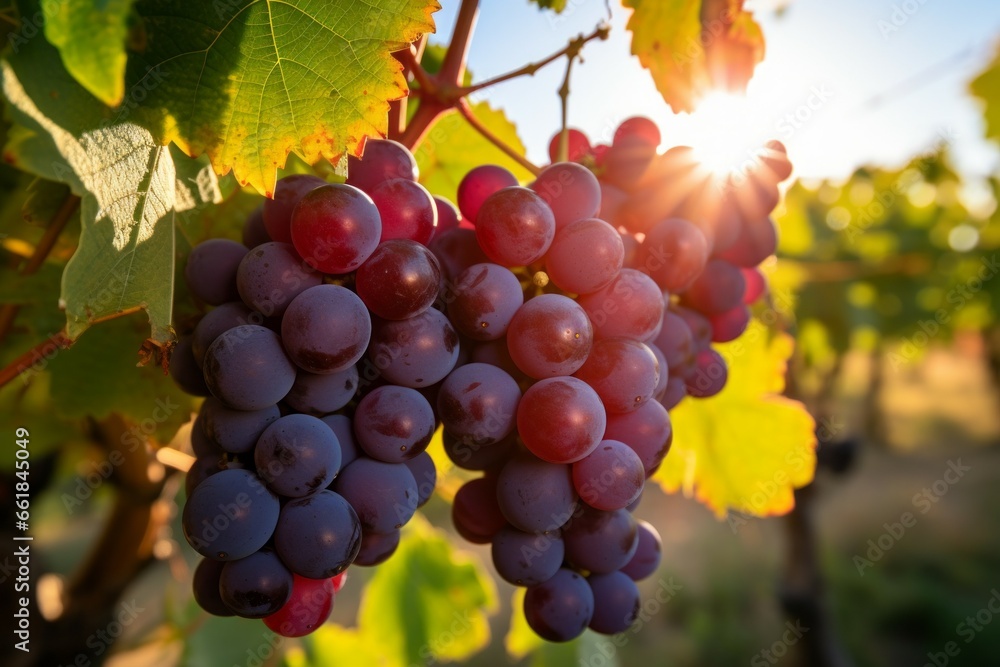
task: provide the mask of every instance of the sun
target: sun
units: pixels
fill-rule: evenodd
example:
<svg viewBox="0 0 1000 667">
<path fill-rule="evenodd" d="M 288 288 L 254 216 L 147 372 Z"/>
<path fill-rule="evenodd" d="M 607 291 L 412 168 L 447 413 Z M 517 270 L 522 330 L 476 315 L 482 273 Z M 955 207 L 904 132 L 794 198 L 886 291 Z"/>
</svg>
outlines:
<svg viewBox="0 0 1000 667">
<path fill-rule="evenodd" d="M 761 148 L 767 137 L 761 137 L 762 111 L 745 96 L 715 91 L 705 98 L 689 117 L 686 130 L 686 143 L 691 145 L 698 160 L 705 168 L 720 176 L 744 170 L 758 162 Z"/>
</svg>

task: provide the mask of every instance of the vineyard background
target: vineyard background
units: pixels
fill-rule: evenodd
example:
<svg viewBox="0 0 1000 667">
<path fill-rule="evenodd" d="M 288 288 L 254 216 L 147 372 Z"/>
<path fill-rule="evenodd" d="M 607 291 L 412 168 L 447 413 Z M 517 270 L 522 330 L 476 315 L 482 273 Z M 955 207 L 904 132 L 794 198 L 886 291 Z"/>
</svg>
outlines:
<svg viewBox="0 0 1000 667">
<path fill-rule="evenodd" d="M 32 427 L 36 587 L 48 642 L 80 645 L 114 617 L 129 618 L 116 641 L 94 640 L 93 664 L 128 665 L 405 665 L 429 658 L 475 665 L 746 664 L 920 665 L 955 641 L 955 665 L 991 665 L 1000 648 L 1000 627 L 987 605 L 996 593 L 1000 537 L 993 528 L 1000 505 L 1000 210 L 1000 45 L 1000 13 L 983 1 L 953 11 L 977 23 L 967 43 L 934 49 L 944 57 L 900 66 L 887 46 L 912 34 L 953 34 L 955 19 L 935 26 L 944 10 L 928 3 L 845 5 L 870 42 L 883 41 L 887 86 L 863 114 L 896 113 L 913 99 L 925 104 L 943 63 L 949 81 L 962 80 L 960 126 L 936 129 L 925 142 L 887 135 L 887 148 L 870 149 L 853 110 L 831 105 L 788 142 L 791 159 L 808 173 L 788 187 L 776 220 L 781 233 L 778 257 L 767 262 L 772 297 L 756 316 L 793 334 L 797 345 L 787 365 L 785 395 L 803 401 L 817 421 L 818 467 L 815 483 L 796 492 L 797 509 L 786 517 L 759 518 L 737 509 L 724 518 L 685 494 L 649 489 L 636 516 L 656 524 L 665 542 L 661 571 L 640 586 L 646 605 L 639 624 L 618 643 L 592 633 L 566 646 L 540 645 L 512 612 L 512 588 L 492 573 L 487 549 L 464 544 L 451 528 L 449 499 L 458 479 L 446 476 L 397 555 L 376 572 L 354 567 L 327 628 L 305 641 L 278 641 L 261 625 L 203 615 L 189 596 L 193 553 L 182 539 L 177 510 L 184 483 L 166 464 L 115 457 L 146 438 L 183 450 L 193 404 L 152 364 L 137 369 L 135 354 L 151 331 L 143 312 L 94 325 L 70 350 L 52 350 L 0 391 L 0 421 L 6 434 L 22 424 Z M 8 95 L 0 138 L 6 149 L 0 171 L 3 262 L 0 268 L 0 362 L 5 365 L 65 325 L 55 300 L 67 261 L 80 242 L 80 210 L 62 211 L 70 188 L 24 171 L 32 146 L 19 131 Z M 505 18 L 494 3 L 486 2 L 469 65 L 478 80 L 551 53 L 607 16 L 603 2 L 547 0 L 562 11 L 525 4 Z M 615 99 L 599 81 L 626 63 L 639 76 L 650 77 L 628 53 L 627 10 L 614 4 L 611 40 L 589 44 L 574 79 L 569 116 L 598 139 L 624 117 L 657 107 L 657 121 L 671 115 L 650 81 L 630 99 Z M 558 123 L 560 67 L 470 97 L 474 117 L 538 164 Z M 438 120 L 415 152 L 428 189 L 452 197 L 457 180 L 472 165 L 495 160 L 530 177 L 452 112 Z M 176 244 L 179 256 L 204 237 L 239 237 L 239 224 L 261 198 L 228 176 L 210 197 L 194 191 L 189 209 L 178 209 Z M 783 31 L 801 31 L 803 14 L 818 21 L 815 1 L 756 3 L 766 36 L 784 45 Z M 534 22 L 515 60 L 496 70 L 498 33 L 528 19 Z M 423 64 L 432 72 L 455 21 L 458 2 L 445 2 Z M 858 165 L 831 158 L 828 174 L 815 154 L 830 130 L 855 149 Z M 60 218 L 65 226 L 44 263 L 26 270 L 26 262 Z M 663 120 L 666 147 L 698 128 L 681 120 Z M 759 429 L 729 447 L 743 451 L 766 446 L 773 434 Z M 180 326 L 194 316 L 178 280 L 173 321 Z M 12 8 L 1 15 L 9 36 L 25 34 Z M 9 508 L 12 455 L 0 461 L 7 478 L 0 497 Z M 849 56 L 852 33 L 823 35 Z M 208 171 L 205 159 L 189 166 L 194 184 Z M 916 9 L 897 26 L 892 12 L 913 4 Z M 314 170 L 294 156 L 284 173 Z M 147 520 L 159 529 L 119 538 Z M 783 365 L 762 360 L 763 373 L 781 374 Z M 9 542 L 12 520 L 0 527 L 0 543 Z M 51 51 L 40 36 L 24 48 Z M 4 646 L 4 664 L 24 664 Z M 749 489 L 772 500 L 767 484 Z M 15 603 L 5 594 L 0 615 Z M 765 134 L 781 132 L 772 120 Z"/>
</svg>

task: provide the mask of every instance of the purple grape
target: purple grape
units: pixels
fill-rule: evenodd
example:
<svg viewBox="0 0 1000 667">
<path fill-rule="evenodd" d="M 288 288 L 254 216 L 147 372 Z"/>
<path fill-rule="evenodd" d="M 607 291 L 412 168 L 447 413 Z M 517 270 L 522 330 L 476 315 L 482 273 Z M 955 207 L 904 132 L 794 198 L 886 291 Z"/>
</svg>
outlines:
<svg viewBox="0 0 1000 667">
<path fill-rule="evenodd" d="M 660 536 L 654 527 L 646 521 L 637 521 L 639 538 L 636 552 L 627 564 L 620 571 L 636 581 L 648 578 L 656 571 L 660 564 L 662 547 Z"/>
<path fill-rule="evenodd" d="M 259 206 L 251 212 L 244 225 L 242 232 L 242 242 L 244 246 L 250 249 L 273 240 L 268 234 L 263 217 L 263 206 Z"/>
<path fill-rule="evenodd" d="M 320 419 L 332 429 L 337 438 L 340 445 L 342 455 L 341 470 L 345 468 L 352 462 L 362 455 L 360 449 L 357 445 L 354 436 L 351 418 L 344 415 L 329 415 Z"/>
<path fill-rule="evenodd" d="M 492 541 L 496 535 L 507 523 L 497 501 L 497 481 L 495 477 L 488 476 L 467 481 L 457 492 L 452 505 L 452 520 L 457 532 L 466 540 L 475 544 L 486 544 Z"/>
<path fill-rule="evenodd" d="M 586 360 L 593 342 L 594 332 L 586 312 L 573 300 L 565 296 L 554 294 L 543 294 L 524 303 L 514 316 L 508 328 L 507 341 L 511 357 L 519 369 L 530 377 L 538 379 L 569 375 L 579 370 Z"/>
<path fill-rule="evenodd" d="M 345 370 L 358 362 L 368 346 L 372 331 L 370 315 L 363 302 L 351 290 L 335 285 L 320 285 L 304 291 L 290 304 L 282 321 L 282 337 L 287 353 L 298 367 L 311 373 L 326 374 Z"/>
<path fill-rule="evenodd" d="M 628 413 L 608 415 L 604 439 L 624 442 L 636 452 L 641 460 L 647 477 L 655 472 L 669 451 L 673 435 L 669 416 L 665 408 L 656 401 L 649 401 L 636 410 Z"/>
<path fill-rule="evenodd" d="M 327 183 L 315 175 L 293 174 L 280 179 L 276 184 L 273 198 L 264 201 L 262 213 L 263 221 L 267 234 L 271 240 L 283 243 L 291 243 L 292 239 L 290 227 L 293 210 L 302 198 L 311 191 Z"/>
<path fill-rule="evenodd" d="M 604 440 L 591 454 L 571 465 L 574 486 L 581 499 L 590 506 L 596 509 L 610 511 L 628 507 L 640 497 L 645 483 L 645 471 L 641 460 L 636 452 L 624 443 L 613 440 Z"/>
<path fill-rule="evenodd" d="M 403 239 L 396 239 L 382 242 L 357 272 L 355 288 L 359 297 L 374 315 L 389 320 L 400 320 L 415 316 L 428 309 L 437 298 L 442 281 L 441 267 L 430 250 L 414 241 Z"/>
<path fill-rule="evenodd" d="M 488 197 L 477 214 L 475 232 L 479 245 L 492 262 L 508 267 L 529 265 L 541 259 L 548 250 L 554 238 L 556 226 L 553 213 L 543 199 L 530 189 L 515 186 L 502 189 Z"/>
<path fill-rule="evenodd" d="M 511 173 L 502 167 L 495 165 L 482 165 L 470 170 L 463 178 L 459 185 L 457 193 L 457 202 L 463 216 L 472 223 L 476 223 L 479 211 L 488 197 L 502 189 L 513 186 L 517 186 L 517 178 Z"/>
<path fill-rule="evenodd" d="M 367 531 L 386 533 L 400 528 L 411 519 L 420 500 L 416 482 L 407 465 L 399 463 L 387 463 L 367 458 L 359 458 L 342 470 L 333 488 L 346 499 L 356 511 L 362 527 Z"/>
<path fill-rule="evenodd" d="M 598 395 L 608 413 L 620 413 L 632 411 L 651 399 L 659 383 L 660 369 L 655 354 L 645 344 L 626 338 L 609 338 L 596 341 L 585 363 L 576 371 L 575 376 L 588 384 Z"/>
<path fill-rule="evenodd" d="M 602 574 L 593 574 L 587 579 L 594 596 L 594 614 L 588 627 L 601 634 L 612 635 L 626 631 L 637 619 L 641 604 L 639 591 L 633 580 L 619 571 Z"/>
<path fill-rule="evenodd" d="M 625 248 L 620 233 L 603 220 L 588 218 L 575 221 L 558 230 L 546 257 L 546 272 L 554 284 L 566 292 L 584 294 L 596 291 L 606 286 L 617 277 L 623 266 L 625 255 Z"/>
<path fill-rule="evenodd" d="M 459 338 L 446 316 L 438 310 L 430 309 L 419 315 L 402 321 L 375 320 L 368 352 L 369 357 L 384 378 L 392 383 L 411 388 L 427 387 L 444 379 L 457 363 L 459 352 Z"/>
<path fill-rule="evenodd" d="M 357 366 L 353 365 L 344 370 L 329 374 L 314 374 L 299 369 L 294 384 L 284 400 L 287 405 L 299 412 L 317 416 L 322 416 L 340 409 L 347 405 L 355 395 L 360 381 Z"/>
<path fill-rule="evenodd" d="M 541 584 L 528 588 L 524 600 L 524 612 L 528 624 L 534 632 L 544 639 L 554 642 L 564 642 L 578 637 L 586 629 L 594 614 L 594 597 L 590 587 L 581 575 L 568 569 L 561 569 L 552 578 Z"/>
<path fill-rule="evenodd" d="M 358 566 L 371 567 L 380 564 L 389 558 L 395 552 L 398 547 L 401 535 L 400 530 L 394 530 L 387 533 L 377 533 L 364 531 L 359 552 L 353 563 Z"/>
<path fill-rule="evenodd" d="M 295 249 L 309 266 L 328 274 L 345 274 L 355 270 L 368 258 L 378 245 L 382 230 L 382 224 L 378 210 L 369 196 L 351 185 L 332 184 L 318 188 L 302 199 L 293 214 L 291 228 Z"/>
<path fill-rule="evenodd" d="M 263 316 L 252 311 L 239 301 L 235 301 L 220 305 L 207 313 L 198 323 L 193 332 L 191 340 L 191 350 L 200 369 L 204 361 L 204 357 L 210 345 L 223 333 L 238 326 L 249 324 L 263 326 L 265 322 Z"/>
<path fill-rule="evenodd" d="M 195 600 L 200 607 L 211 615 L 222 617 L 229 617 L 235 614 L 225 603 L 220 594 L 219 584 L 221 573 L 226 563 L 209 558 L 203 558 L 195 569 L 192 582 L 192 589 Z"/>
<path fill-rule="evenodd" d="M 253 325 L 241 325 L 225 332 L 212 343 L 205 356 L 204 367 L 206 382 L 213 395 L 230 408 L 241 410 L 259 410 L 276 404 L 288 393 L 295 381 L 295 368 L 284 352 L 280 338 L 269 329 Z"/>
<path fill-rule="evenodd" d="M 419 496 L 417 506 L 421 507 L 429 500 L 434 491 L 437 479 L 437 471 L 432 457 L 425 451 L 412 458 L 404 462 L 413 475 L 416 482 Z"/>
<path fill-rule="evenodd" d="M 563 528 L 563 538 L 566 549 L 566 560 L 575 567 L 594 573 L 606 573 L 615 571 L 625 566 L 636 553 L 638 542 L 638 533 L 636 521 L 627 510 L 603 511 L 584 506 L 580 512 Z"/>
<path fill-rule="evenodd" d="M 416 181 L 419 173 L 415 159 L 407 148 L 395 141 L 378 139 L 368 139 L 365 144 L 363 157 L 359 158 L 349 155 L 347 184 L 351 185 L 367 192 L 379 184 L 391 179 L 398 178 Z"/>
<path fill-rule="evenodd" d="M 553 211 L 557 231 L 575 221 L 594 217 L 600 208 L 601 202 L 601 188 L 597 179 L 589 169 L 573 162 L 564 162 L 550 165 L 541 171 L 536 180 L 530 185 L 531 189 L 538 193 Z"/>
<path fill-rule="evenodd" d="M 247 246 L 227 239 L 210 239 L 195 246 L 189 255 L 184 270 L 185 279 L 190 290 L 195 297 L 210 305 L 216 305 L 240 299 L 236 284 L 237 271 L 241 261 L 248 251 Z"/>
<path fill-rule="evenodd" d="M 353 423 L 356 440 L 364 451 L 373 458 L 388 463 L 401 463 L 423 452 L 430 442 L 436 427 L 433 410 L 427 400 L 414 389 L 391 385 L 387 385 L 376 388 L 359 402 L 354 415 Z"/>
<path fill-rule="evenodd" d="M 323 282 L 322 276 L 305 263 L 297 253 L 292 245 L 287 243 L 271 242 L 254 248 L 244 258 L 240 264 L 237 275 L 237 282 L 240 296 L 248 307 L 261 313 L 266 316 L 281 316 L 293 299 L 304 291 Z"/>
<path fill-rule="evenodd" d="M 270 551 L 258 551 L 245 558 L 227 562 L 222 569 L 219 581 L 219 590 L 222 601 L 239 616 L 246 618 L 262 618 L 278 611 L 288 600 L 291 594 L 293 580 L 291 572 L 284 566 L 278 556 Z"/>
<path fill-rule="evenodd" d="M 509 435 L 516 426 L 517 407 L 521 397 L 521 392 L 516 382 L 506 373 L 497 367 L 479 363 L 470 363 L 455 369 L 442 383 L 437 400 L 438 412 L 445 429 L 454 437 L 484 445 L 496 443 Z"/>
<path fill-rule="evenodd" d="M 424 245 L 430 242 L 437 224 L 437 208 L 431 195 L 422 185 L 410 180 L 398 178 L 382 182 L 371 189 L 370 193 L 380 215 L 382 226 L 380 243 L 393 239 L 408 239 Z"/>
<path fill-rule="evenodd" d="M 478 341 L 495 340 L 505 335 L 512 319 L 523 303 L 523 295 L 519 279 L 507 268 L 491 263 L 474 264 L 463 271 L 452 288 L 447 308 L 449 317 L 454 326 L 461 334 Z"/>
<path fill-rule="evenodd" d="M 342 456 L 339 443 L 331 428 L 316 417 L 299 414 L 290 414 L 275 421 L 264 430 L 254 451 L 254 459 L 258 474 L 274 492 L 284 497 L 301 497 L 327 487 L 333 480 L 341 468 Z"/>
<path fill-rule="evenodd" d="M 530 455 L 523 455 L 506 462 L 497 479 L 497 498 L 500 509 L 507 521 L 520 530 L 539 533 L 556 530 L 568 521 L 575 511 L 578 498 L 573 486 L 570 466 L 548 463 Z"/>
<path fill-rule="evenodd" d="M 332 491 L 322 490 L 308 496 L 291 500 L 282 507 L 274 534 L 275 549 L 284 564 L 295 574 L 313 579 L 330 578 L 342 572 L 353 562 L 360 549 L 362 533 L 357 514 L 347 500 Z"/>
<path fill-rule="evenodd" d="M 491 550 L 492 560 L 498 573 L 505 581 L 520 586 L 533 586 L 551 579 L 559 570 L 563 562 L 565 551 L 563 541 L 557 531 L 542 534 L 524 532 L 508 525 L 501 529 L 493 538 Z"/>
<path fill-rule="evenodd" d="M 186 393 L 196 396 L 208 396 L 210 393 L 204 379 L 201 366 L 196 359 L 192 347 L 192 337 L 186 337 L 180 339 L 172 351 L 169 364 L 169 372 L 176 385 Z"/>
<path fill-rule="evenodd" d="M 579 297 L 578 303 L 586 312 L 593 324 L 595 336 L 599 338 L 626 337 L 638 340 L 645 340 L 654 333 L 663 316 L 664 308 L 664 299 L 661 290 L 651 278 L 633 269 L 623 269 L 612 282 L 599 290 Z"/>
<path fill-rule="evenodd" d="M 217 399 L 209 398 L 203 403 L 202 410 L 204 429 L 209 437 L 227 452 L 235 454 L 244 454 L 252 451 L 261 435 L 268 426 L 280 418 L 280 412 L 276 404 L 261 409 L 248 411 L 230 409 Z"/>
<path fill-rule="evenodd" d="M 201 482 L 190 495 L 183 510 L 182 525 L 187 542 L 203 556 L 225 561 L 244 558 L 257 551 L 268 542 L 277 525 L 280 506 L 277 497 L 252 473 L 245 470 L 232 469 L 220 471 Z"/>
</svg>

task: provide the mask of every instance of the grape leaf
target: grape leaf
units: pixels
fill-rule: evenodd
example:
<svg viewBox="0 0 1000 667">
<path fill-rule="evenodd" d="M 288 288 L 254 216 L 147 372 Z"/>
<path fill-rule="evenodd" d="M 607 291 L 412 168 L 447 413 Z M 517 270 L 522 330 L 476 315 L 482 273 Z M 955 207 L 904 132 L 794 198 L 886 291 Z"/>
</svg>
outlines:
<svg viewBox="0 0 1000 667">
<path fill-rule="evenodd" d="M 741 339 L 716 347 L 729 364 L 729 379 L 723 391 L 709 399 L 687 399 L 671 411 L 675 439 L 670 452 L 653 478 L 668 492 L 680 490 L 706 504 L 721 517 L 731 509 L 747 515 L 763 516 L 784 514 L 794 506 L 793 490 L 811 482 L 815 468 L 815 423 L 802 404 L 779 395 L 783 391 L 786 362 L 792 353 L 794 340 L 783 332 L 772 337 L 764 324 L 755 319 Z"/>
<path fill-rule="evenodd" d="M 509 170 L 522 182 L 531 180 L 532 174 L 479 134 L 458 112 L 452 111 L 441 116 L 431 128 L 426 137 L 417 147 L 415 155 L 420 172 L 420 182 L 432 193 L 456 201 L 458 184 L 468 171 L 481 164 L 497 164 Z M 516 127 L 506 117 L 502 110 L 495 110 L 484 101 L 471 106 L 473 113 L 480 122 L 520 154 L 525 155 L 525 147 L 517 135 Z"/>
<path fill-rule="evenodd" d="M 494 582 L 476 558 L 465 552 L 454 549 L 443 532 L 432 527 L 421 515 L 417 515 L 406 528 L 400 546 L 391 559 L 380 565 L 364 592 L 358 613 L 360 631 L 369 637 L 369 641 L 382 643 L 406 665 L 421 663 L 432 657 L 440 661 L 461 661 L 476 653 L 489 643 L 490 632 L 487 614 L 497 611 L 497 596 Z"/>
<path fill-rule="evenodd" d="M 701 98 L 714 89 L 744 91 L 754 68 L 764 57 L 764 39 L 760 28 L 750 13 L 743 10 L 743 0 L 704 0 L 697 2 L 682 0 L 623 0 L 623 5 L 634 10 L 626 26 L 633 34 L 631 51 L 650 72 L 660 93 L 675 112 L 692 112 Z"/>
<path fill-rule="evenodd" d="M 148 311 L 152 340 L 161 344 L 173 338 L 170 328 L 173 289 L 174 245 L 174 211 L 219 198 L 214 173 L 186 158 L 176 164 L 168 148 L 159 144 L 146 129 L 116 114 L 97 101 L 65 71 L 53 46 L 37 38 L 0 63 L 0 82 L 15 121 L 4 150 L 4 160 L 48 180 L 64 182 L 81 200 L 80 210 L 82 229 L 79 246 L 64 270 L 60 303 L 66 309 L 66 334 L 74 340 L 93 323 L 140 309 Z M 199 181 L 198 187 L 185 186 L 178 201 L 178 171 L 182 182 Z"/>
<path fill-rule="evenodd" d="M 550 9 L 560 14 L 567 6 L 567 0 L 530 0 L 538 5 L 542 9 Z"/>
<path fill-rule="evenodd" d="M 142 94 L 140 114 L 162 143 L 174 141 L 190 156 L 207 153 L 219 175 L 233 171 L 238 181 L 269 195 L 273 190 L 277 172 L 291 151 L 312 165 L 324 158 L 335 163 L 347 152 L 359 155 L 364 136 L 385 136 L 389 101 L 406 96 L 407 86 L 399 63 L 389 54 L 435 28 L 431 15 L 441 7 L 436 0 L 387 0 L 376 4 L 347 0 L 290 0 L 282 3 L 257 0 L 217 0 L 213 3 L 140 0 L 135 7 L 142 20 L 143 45 L 129 56 L 126 79 L 133 96 Z"/>
<path fill-rule="evenodd" d="M 1000 48 L 988 67 L 971 82 L 969 87 L 972 94 L 981 100 L 986 127 L 986 136 L 991 139 L 1000 141 Z"/>
<path fill-rule="evenodd" d="M 133 0 L 104 0 L 100 3 L 89 0 L 41 0 L 46 39 L 58 48 L 65 68 L 88 91 L 108 106 L 117 106 L 125 95 L 125 85 L 127 21 Z"/>
<path fill-rule="evenodd" d="M 144 338 L 142 317 L 132 316 L 112 320 L 88 332 L 72 348 L 58 352 L 48 363 L 46 369 L 52 374 L 51 398 L 54 411 L 65 417 L 94 417 L 99 419 L 114 413 L 123 415 L 142 427 L 149 434 L 155 435 L 160 442 L 167 442 L 182 424 L 190 419 L 193 397 L 185 394 L 159 366 L 151 364 L 137 369 L 135 357 L 130 352 L 139 350 Z"/>
</svg>

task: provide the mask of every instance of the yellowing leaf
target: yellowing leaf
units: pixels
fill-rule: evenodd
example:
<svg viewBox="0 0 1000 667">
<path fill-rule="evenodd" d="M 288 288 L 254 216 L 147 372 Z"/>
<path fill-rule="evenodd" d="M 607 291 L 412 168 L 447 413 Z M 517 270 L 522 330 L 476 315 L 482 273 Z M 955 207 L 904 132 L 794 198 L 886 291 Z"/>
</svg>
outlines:
<svg viewBox="0 0 1000 667">
<path fill-rule="evenodd" d="M 430 14 L 440 8 L 437 0 L 385 0 L 377 3 L 348 0 L 290 0 L 283 2 L 256 0 L 220 0 L 205 2 L 142 0 L 136 4 L 145 36 L 143 47 L 130 57 L 127 72 L 128 91 L 125 108 L 133 96 L 142 103 L 143 116 L 162 142 L 175 141 L 188 155 L 207 153 L 219 175 L 233 170 L 240 184 L 248 184 L 267 196 L 273 192 L 277 169 L 283 166 L 291 151 L 311 165 L 325 159 L 335 163 L 347 152 L 358 154 L 365 136 L 383 136 L 387 130 L 389 101 L 406 96 L 407 88 L 400 66 L 389 54 L 435 28 Z"/>
<path fill-rule="evenodd" d="M 48 40 L 59 49 L 62 60 L 66 68 L 82 86 L 108 106 L 115 106 L 123 100 L 125 88 L 127 20 L 133 0 L 105 0 L 101 3 L 90 0 L 41 0 L 45 34 Z"/>
<path fill-rule="evenodd" d="M 470 126 L 458 112 L 452 111 L 440 117 L 431 128 L 426 137 L 417 147 L 415 155 L 420 171 L 420 182 L 434 194 L 456 201 L 458 184 L 469 170 L 483 164 L 497 164 L 509 170 L 522 182 L 532 179 L 532 174 L 501 151 Z M 494 110 L 484 101 L 472 106 L 473 113 L 481 123 L 520 154 L 525 155 L 525 148 L 518 136 L 516 128 L 506 117 L 502 110 Z"/>
<path fill-rule="evenodd" d="M 746 333 L 737 341 L 716 347 L 729 364 L 729 379 L 723 391 L 709 399 L 687 399 L 670 412 L 675 433 L 672 449 L 654 478 L 668 493 L 680 490 L 706 504 L 722 517 L 730 510 L 753 516 L 780 515 L 794 507 L 793 490 L 811 482 L 815 468 L 815 422 L 801 403 L 778 395 L 783 390 L 786 362 L 792 352 L 794 340 L 784 332 L 773 336 L 759 320 L 753 320 Z"/>
<path fill-rule="evenodd" d="M 714 88 L 735 91 L 744 90 L 757 64 L 764 58 L 764 41 L 760 28 L 750 13 L 743 10 L 743 0 L 623 0 L 623 5 L 634 10 L 626 27 L 633 33 L 631 51 L 650 72 L 659 91 L 675 112 L 692 112 L 699 100 Z"/>
</svg>

